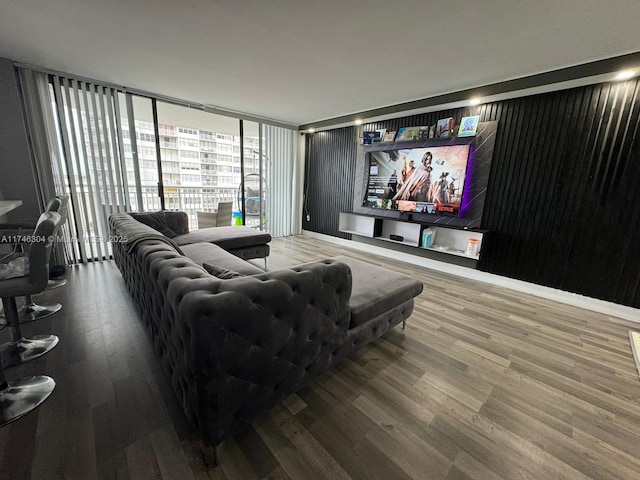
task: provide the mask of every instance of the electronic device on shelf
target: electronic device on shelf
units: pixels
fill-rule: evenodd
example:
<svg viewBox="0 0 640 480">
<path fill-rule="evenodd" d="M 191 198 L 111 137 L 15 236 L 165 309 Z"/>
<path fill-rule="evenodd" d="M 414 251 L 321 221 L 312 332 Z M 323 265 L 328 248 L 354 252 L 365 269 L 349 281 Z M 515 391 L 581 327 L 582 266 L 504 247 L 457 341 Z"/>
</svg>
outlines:
<svg viewBox="0 0 640 480">
<path fill-rule="evenodd" d="M 400 242 L 404 241 L 404 237 L 400 235 L 390 234 L 389 238 L 392 240 Z"/>
</svg>

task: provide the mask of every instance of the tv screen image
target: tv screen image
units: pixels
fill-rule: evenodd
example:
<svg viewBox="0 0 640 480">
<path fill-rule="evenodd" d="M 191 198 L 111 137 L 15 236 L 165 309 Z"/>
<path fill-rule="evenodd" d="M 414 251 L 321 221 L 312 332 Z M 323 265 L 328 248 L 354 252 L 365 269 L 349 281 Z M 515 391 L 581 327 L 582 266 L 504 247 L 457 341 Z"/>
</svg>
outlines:
<svg viewBox="0 0 640 480">
<path fill-rule="evenodd" d="M 368 152 L 369 176 L 367 191 L 363 205 L 367 207 L 389 209 L 429 214 L 459 216 L 467 173 L 467 166 L 470 150 L 470 144 L 400 149 L 396 150 Z"/>
</svg>

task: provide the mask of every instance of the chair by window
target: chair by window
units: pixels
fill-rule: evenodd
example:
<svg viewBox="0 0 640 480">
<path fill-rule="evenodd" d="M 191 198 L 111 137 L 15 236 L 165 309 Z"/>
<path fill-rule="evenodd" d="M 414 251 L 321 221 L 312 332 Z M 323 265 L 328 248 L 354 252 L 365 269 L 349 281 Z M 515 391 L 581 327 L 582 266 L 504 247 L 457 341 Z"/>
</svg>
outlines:
<svg viewBox="0 0 640 480">
<path fill-rule="evenodd" d="M 203 212 L 199 211 L 197 212 L 198 228 L 206 228 L 224 226 L 230 226 L 232 217 L 233 202 L 219 202 L 217 212 Z"/>
<path fill-rule="evenodd" d="M 232 218 L 233 202 L 218 202 L 217 221 L 217 226 L 230 226 Z"/>
<path fill-rule="evenodd" d="M 206 212 L 202 212 L 198 211 L 197 214 L 198 228 L 202 228 L 217 227 L 217 213 Z"/>
</svg>

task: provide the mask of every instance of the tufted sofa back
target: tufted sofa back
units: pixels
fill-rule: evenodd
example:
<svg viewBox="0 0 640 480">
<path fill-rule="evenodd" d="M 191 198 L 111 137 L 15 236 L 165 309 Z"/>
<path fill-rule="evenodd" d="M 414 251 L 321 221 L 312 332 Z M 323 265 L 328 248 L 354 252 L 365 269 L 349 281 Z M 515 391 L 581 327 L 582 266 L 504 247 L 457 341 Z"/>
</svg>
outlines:
<svg viewBox="0 0 640 480">
<path fill-rule="evenodd" d="M 189 233 L 189 220 L 186 212 L 180 211 L 165 211 L 165 217 L 167 221 L 168 226 L 177 234 L 184 234 Z"/>
<path fill-rule="evenodd" d="M 205 442 L 216 445 L 245 426 L 264 410 L 276 404 L 350 353 L 346 348 L 350 316 L 349 301 L 352 285 L 351 270 L 343 263 L 329 259 L 283 270 L 227 280 L 215 278 L 164 241 L 151 236 L 138 242 L 132 249 L 122 242 L 113 242 L 114 259 L 137 305 L 164 368 L 189 420 L 198 426 Z M 140 224 L 124 213 L 109 218 L 114 239 L 141 235 Z"/>
</svg>

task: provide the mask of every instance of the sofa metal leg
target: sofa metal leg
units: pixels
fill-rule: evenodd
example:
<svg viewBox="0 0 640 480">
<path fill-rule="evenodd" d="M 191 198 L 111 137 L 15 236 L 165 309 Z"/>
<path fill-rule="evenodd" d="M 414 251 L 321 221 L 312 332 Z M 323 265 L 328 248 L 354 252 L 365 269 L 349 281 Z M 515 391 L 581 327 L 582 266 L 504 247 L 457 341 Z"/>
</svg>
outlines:
<svg viewBox="0 0 640 480">
<path fill-rule="evenodd" d="M 402 329 L 404 330 L 406 326 L 406 319 L 403 319 L 402 324 Z"/>
</svg>

